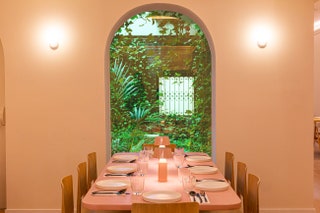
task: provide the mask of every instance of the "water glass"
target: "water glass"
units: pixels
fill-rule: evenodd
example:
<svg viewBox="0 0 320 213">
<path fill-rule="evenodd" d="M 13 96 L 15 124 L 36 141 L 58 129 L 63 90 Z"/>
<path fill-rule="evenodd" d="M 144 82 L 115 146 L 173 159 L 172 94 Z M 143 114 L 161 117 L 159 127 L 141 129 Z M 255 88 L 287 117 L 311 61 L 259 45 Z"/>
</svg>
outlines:
<svg viewBox="0 0 320 213">
<path fill-rule="evenodd" d="M 151 158 L 153 154 L 153 150 L 152 146 L 146 146 L 145 148 L 144 146 L 144 151 L 147 158 L 150 159 Z"/>
<path fill-rule="evenodd" d="M 149 153 L 145 150 L 141 150 L 139 153 L 139 160 L 142 161 L 149 161 Z"/>
<path fill-rule="evenodd" d="M 182 182 L 183 178 L 183 177 L 187 177 L 191 175 L 190 170 L 187 168 L 180 167 L 179 169 L 178 167 L 178 178 L 180 183 L 184 183 Z"/>
<path fill-rule="evenodd" d="M 138 174 L 143 176 L 147 174 L 148 172 L 148 161 L 140 160 L 137 162 L 137 172 Z"/>
<path fill-rule="evenodd" d="M 145 177 L 141 175 L 137 174 L 136 174 L 132 176 L 131 175 L 130 180 L 132 192 L 133 195 L 142 195 L 144 188 Z"/>
<path fill-rule="evenodd" d="M 178 147 L 174 149 L 174 155 L 184 155 L 185 153 L 184 152 L 184 148 L 183 148 Z"/>
<path fill-rule="evenodd" d="M 176 167 L 178 168 L 182 167 L 184 160 L 184 155 L 178 154 L 176 154 L 173 156 Z"/>
<path fill-rule="evenodd" d="M 194 176 L 190 175 L 187 176 L 187 175 L 183 176 L 182 177 L 182 182 L 183 188 L 186 193 L 188 193 L 193 190 L 194 187 L 196 182 L 196 178 Z"/>
</svg>

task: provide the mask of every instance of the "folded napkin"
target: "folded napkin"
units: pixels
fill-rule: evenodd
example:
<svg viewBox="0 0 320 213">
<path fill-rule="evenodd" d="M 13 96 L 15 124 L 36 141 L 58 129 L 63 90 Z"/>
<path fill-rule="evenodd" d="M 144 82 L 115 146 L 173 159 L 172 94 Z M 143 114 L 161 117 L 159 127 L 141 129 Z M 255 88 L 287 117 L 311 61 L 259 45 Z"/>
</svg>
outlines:
<svg viewBox="0 0 320 213">
<path fill-rule="evenodd" d="M 197 196 L 195 196 L 195 198 L 196 202 L 200 203 L 198 204 L 210 203 L 210 201 L 207 195 L 207 194 L 206 192 L 205 197 L 204 199 L 204 196 L 200 195 L 201 199 L 202 199 L 202 203 L 201 202 L 199 197 Z M 190 195 L 189 194 L 190 200 L 190 201 L 194 202 L 194 197 Z M 206 201 L 205 199 L 206 198 Z"/>
</svg>

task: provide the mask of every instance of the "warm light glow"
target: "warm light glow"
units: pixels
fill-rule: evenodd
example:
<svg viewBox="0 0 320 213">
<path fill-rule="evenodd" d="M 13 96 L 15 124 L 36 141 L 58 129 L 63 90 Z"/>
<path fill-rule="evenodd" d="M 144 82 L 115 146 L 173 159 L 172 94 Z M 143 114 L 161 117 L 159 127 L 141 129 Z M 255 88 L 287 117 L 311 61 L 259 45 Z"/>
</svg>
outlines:
<svg viewBox="0 0 320 213">
<path fill-rule="evenodd" d="M 48 29 L 47 28 L 46 37 L 48 40 L 49 45 L 51 49 L 57 49 L 59 45 L 59 41 L 61 40 L 62 35 L 62 31 L 57 27 L 53 27 Z"/>
<path fill-rule="evenodd" d="M 167 163 L 167 160 L 164 158 L 160 158 L 159 161 L 159 163 Z"/>
<path fill-rule="evenodd" d="M 314 24 L 314 31 L 320 30 L 320 21 L 316 21 Z"/>
<path fill-rule="evenodd" d="M 61 44 L 61 43 L 64 39 L 64 31 L 61 26 L 57 25 L 59 24 L 54 25 L 52 24 L 48 24 L 46 28 L 44 29 L 43 34 L 44 39 L 46 43 L 52 50 L 56 50 Z"/>
<path fill-rule="evenodd" d="M 59 47 L 59 43 L 57 39 L 58 38 L 52 38 L 52 39 L 49 43 L 50 48 L 54 50 L 58 48 Z"/>
<path fill-rule="evenodd" d="M 254 36 L 258 46 L 261 48 L 265 48 L 267 46 L 270 36 L 270 31 L 265 27 L 258 27 L 257 29 L 256 27 L 254 34 L 255 34 Z"/>
</svg>

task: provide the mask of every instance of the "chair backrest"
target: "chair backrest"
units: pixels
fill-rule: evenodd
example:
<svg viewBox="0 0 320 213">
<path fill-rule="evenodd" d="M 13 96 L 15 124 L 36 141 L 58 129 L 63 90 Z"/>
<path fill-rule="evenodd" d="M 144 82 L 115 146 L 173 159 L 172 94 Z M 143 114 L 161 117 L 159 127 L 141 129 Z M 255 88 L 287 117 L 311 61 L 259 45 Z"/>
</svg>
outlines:
<svg viewBox="0 0 320 213">
<path fill-rule="evenodd" d="M 155 136 L 154 144 L 157 145 L 168 145 L 170 144 L 170 140 L 168 136 L 157 136 L 156 138 Z"/>
<path fill-rule="evenodd" d="M 244 213 L 246 212 L 245 209 L 247 205 L 246 198 L 247 200 L 247 167 L 245 163 L 241 162 L 237 162 L 237 168 L 236 185 L 236 192 L 239 197 L 242 198 L 242 203 L 243 211 Z"/>
<path fill-rule="evenodd" d="M 259 192 L 260 178 L 255 175 L 249 173 L 248 176 L 248 185 L 247 202 L 246 213 L 259 213 Z"/>
<path fill-rule="evenodd" d="M 160 151 L 164 151 L 164 157 L 167 158 L 171 158 L 173 157 L 173 153 L 176 147 L 176 144 L 169 144 L 165 145 L 165 148 L 159 148 L 160 145 L 152 144 L 143 144 L 143 149 L 146 149 L 153 150 L 153 157 L 157 158 L 161 157 Z M 161 150 L 162 149 L 164 150 Z"/>
<path fill-rule="evenodd" d="M 70 176 L 66 176 L 61 180 L 62 196 L 62 205 L 61 212 L 64 213 L 74 213 L 74 209 L 73 184 L 73 180 L 72 175 L 68 175 Z"/>
<path fill-rule="evenodd" d="M 78 184 L 77 201 L 77 213 L 81 213 L 81 208 L 82 198 L 84 197 L 88 190 L 87 183 L 87 163 L 85 162 L 83 162 L 79 164 L 77 168 L 78 176 Z"/>
<path fill-rule="evenodd" d="M 230 152 L 226 152 L 225 155 L 225 172 L 224 174 L 226 179 L 230 184 L 233 189 L 235 189 L 234 184 L 234 154 Z"/>
<path fill-rule="evenodd" d="M 183 202 L 181 203 L 133 203 L 132 206 L 131 213 L 150 213 L 148 212 L 157 213 L 198 213 L 199 211 L 199 203 L 195 202 Z"/>
<path fill-rule="evenodd" d="M 96 152 L 92 152 L 88 154 L 88 188 L 90 188 L 92 184 L 97 178 L 97 163 Z"/>
<path fill-rule="evenodd" d="M 154 148 L 154 144 L 150 144 L 144 143 L 142 146 L 143 150 L 153 150 Z"/>
</svg>

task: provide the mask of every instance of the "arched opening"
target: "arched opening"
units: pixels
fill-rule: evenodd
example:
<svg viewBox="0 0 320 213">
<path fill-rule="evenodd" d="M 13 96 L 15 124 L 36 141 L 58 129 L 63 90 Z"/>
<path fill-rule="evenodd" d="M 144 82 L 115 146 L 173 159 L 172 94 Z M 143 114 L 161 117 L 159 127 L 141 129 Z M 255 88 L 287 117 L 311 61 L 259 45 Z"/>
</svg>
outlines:
<svg viewBox="0 0 320 213">
<path fill-rule="evenodd" d="M 5 117 L 4 113 L 5 113 L 4 109 L 5 105 L 5 81 L 4 60 L 4 55 L 3 48 L 1 40 L 0 41 L 0 195 L 1 193 L 0 202 L 0 209 L 2 209 L 6 208 L 6 148 L 5 127 Z"/>
<path fill-rule="evenodd" d="M 152 4 L 143 6 L 131 11 L 122 18 L 109 36 L 105 60 L 106 64 L 107 132 L 107 159 L 112 152 L 127 151 L 138 151 L 143 143 L 150 143 L 155 135 L 168 135 L 171 141 L 179 146 L 184 148 L 188 151 L 205 151 L 215 159 L 215 118 L 214 55 L 212 41 L 204 25 L 199 18 L 187 9 L 176 5 L 162 4 Z M 142 28 L 136 29 L 137 26 L 145 26 L 144 31 Z"/>
</svg>

